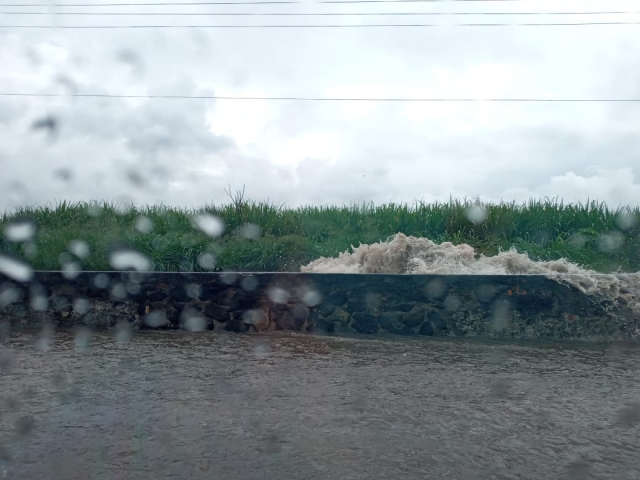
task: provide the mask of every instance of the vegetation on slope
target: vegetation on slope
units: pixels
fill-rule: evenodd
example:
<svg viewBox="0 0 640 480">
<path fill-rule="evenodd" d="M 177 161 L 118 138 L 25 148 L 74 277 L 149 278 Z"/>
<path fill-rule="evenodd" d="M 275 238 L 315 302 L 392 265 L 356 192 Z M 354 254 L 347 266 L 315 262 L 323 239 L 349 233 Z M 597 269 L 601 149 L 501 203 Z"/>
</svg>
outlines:
<svg viewBox="0 0 640 480">
<path fill-rule="evenodd" d="M 66 263 L 79 260 L 68 252 L 73 241 L 82 239 L 89 247 L 89 254 L 81 263 L 82 270 L 111 270 L 109 255 L 113 248 L 125 244 L 145 254 L 153 263 L 154 271 L 200 271 L 210 269 L 211 264 L 201 261 L 208 252 L 215 261 L 215 270 L 256 271 L 299 271 L 299 267 L 321 256 L 334 256 L 362 243 L 382 241 L 399 232 L 440 242 L 467 243 L 488 256 L 513 247 L 537 260 L 565 259 L 602 272 L 619 271 L 634 272 L 640 270 L 639 209 L 624 207 L 613 210 L 602 203 L 569 204 L 547 199 L 520 204 L 508 203 L 482 205 L 476 202 L 452 200 L 447 203 L 386 204 L 377 206 L 371 204 L 336 207 L 317 207 L 285 208 L 262 202 L 245 201 L 240 194 L 231 203 L 192 210 L 155 206 L 122 210 L 110 203 L 61 203 L 50 207 L 26 208 L 14 213 L 0 216 L 0 251 L 12 252 L 26 259 L 36 269 L 58 270 Z M 194 216 L 208 214 L 222 219 L 226 228 L 220 237 L 211 238 L 194 226 Z M 32 241 L 12 242 L 6 226 L 26 221 L 35 223 L 37 231 Z"/>
</svg>

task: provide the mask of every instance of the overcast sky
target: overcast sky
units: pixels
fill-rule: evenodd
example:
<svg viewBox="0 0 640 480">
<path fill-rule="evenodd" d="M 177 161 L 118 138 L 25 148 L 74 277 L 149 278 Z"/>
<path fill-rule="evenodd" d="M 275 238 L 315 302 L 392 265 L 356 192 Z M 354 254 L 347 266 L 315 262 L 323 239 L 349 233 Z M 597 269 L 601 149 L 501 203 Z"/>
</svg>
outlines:
<svg viewBox="0 0 640 480">
<path fill-rule="evenodd" d="M 640 202 L 640 104 L 380 103 L 200 100 L 0 97 L 0 210 L 63 200 L 117 200 L 191 207 L 227 201 L 224 188 L 246 188 L 246 197 L 288 205 L 447 200 L 450 196 L 512 201 L 548 196 L 570 201 L 603 200 L 612 206 Z M 361 97 L 463 97 L 640 98 L 640 24 L 619 26 L 319 29 L 0 29 L 0 91 L 18 93 L 86 93 L 256 96 Z M 581 1 L 463 2 L 339 5 L 335 4 L 68 8 L 3 7 L 1 11 L 86 12 L 489 12 L 638 10 L 636 1 Z M 0 25 L 49 25 L 417 23 L 640 21 L 640 15 L 528 17 L 521 16 L 395 17 L 274 17 L 26 16 L 1 14 Z M 51 116 L 59 127 L 53 137 L 31 125 Z"/>
</svg>

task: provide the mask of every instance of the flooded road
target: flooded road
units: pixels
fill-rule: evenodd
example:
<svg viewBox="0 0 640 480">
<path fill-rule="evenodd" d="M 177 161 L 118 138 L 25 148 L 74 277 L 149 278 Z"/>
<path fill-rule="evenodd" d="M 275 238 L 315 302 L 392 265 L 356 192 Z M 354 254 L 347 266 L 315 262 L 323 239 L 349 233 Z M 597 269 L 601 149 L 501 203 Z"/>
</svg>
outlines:
<svg viewBox="0 0 640 480">
<path fill-rule="evenodd" d="M 0 478 L 23 479 L 411 479 L 640 479 L 640 349 L 631 345 L 511 343 L 415 338 L 340 338 L 294 334 L 261 336 L 200 333 L 140 333 L 119 344 L 111 333 L 95 334 L 91 339 L 64 331 L 46 342 L 35 334 L 15 333 L 0 339 Z"/>
</svg>

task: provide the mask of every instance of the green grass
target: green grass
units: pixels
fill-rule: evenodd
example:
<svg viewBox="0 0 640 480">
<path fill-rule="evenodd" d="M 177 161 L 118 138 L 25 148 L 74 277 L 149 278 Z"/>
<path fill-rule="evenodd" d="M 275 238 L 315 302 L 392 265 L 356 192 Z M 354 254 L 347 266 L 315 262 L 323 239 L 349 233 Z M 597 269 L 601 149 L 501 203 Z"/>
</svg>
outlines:
<svg viewBox="0 0 640 480">
<path fill-rule="evenodd" d="M 27 259 L 34 268 L 58 270 L 66 259 L 61 257 L 72 240 L 84 240 L 89 244 L 91 253 L 81 264 L 84 270 L 109 270 L 109 252 L 117 245 L 125 244 L 146 254 L 152 261 L 156 271 L 202 271 L 197 260 L 200 254 L 210 252 L 217 258 L 216 270 L 259 271 L 299 271 L 299 267 L 321 256 L 333 256 L 361 243 L 377 242 L 397 233 L 429 238 L 436 242 L 468 243 L 482 253 L 492 255 L 513 246 L 537 260 L 549 260 L 563 258 L 602 272 L 618 271 L 635 272 L 640 270 L 640 227 L 636 221 L 640 216 L 639 208 L 620 207 L 614 210 L 601 203 L 569 204 L 546 199 L 531 201 L 525 204 L 505 203 L 484 205 L 488 214 L 485 221 L 476 224 L 468 219 L 468 210 L 475 202 L 452 200 L 447 203 L 386 204 L 377 206 L 372 204 L 332 207 L 283 208 L 263 202 L 237 201 L 224 205 L 210 206 L 197 210 L 185 210 L 156 206 L 120 211 L 110 203 L 60 203 L 54 207 L 26 208 L 12 214 L 0 215 L 0 251 L 10 251 Z M 32 243 L 11 243 L 4 233 L 6 225 L 24 218 L 35 221 L 38 233 Z M 226 225 L 225 233 L 215 240 L 193 227 L 192 216 L 206 212 L 220 217 Z M 255 239 L 243 238 L 240 227 L 248 223 L 261 227 L 261 235 Z M 154 226 L 150 233 L 142 233 L 135 228 L 136 220 L 146 216 Z M 613 233 L 624 240 L 621 245 L 611 245 L 604 240 Z"/>
</svg>

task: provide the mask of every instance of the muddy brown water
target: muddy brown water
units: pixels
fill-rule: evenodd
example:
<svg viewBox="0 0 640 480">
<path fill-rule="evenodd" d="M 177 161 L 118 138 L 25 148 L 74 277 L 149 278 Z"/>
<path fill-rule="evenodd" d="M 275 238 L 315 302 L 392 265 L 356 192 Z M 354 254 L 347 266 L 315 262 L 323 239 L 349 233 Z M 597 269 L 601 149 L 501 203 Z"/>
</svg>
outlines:
<svg viewBox="0 0 640 480">
<path fill-rule="evenodd" d="M 261 336 L 202 333 L 140 333 L 121 343 L 108 333 L 75 338 L 73 332 L 58 332 L 47 344 L 34 333 L 13 333 L 0 339 L 0 478 L 25 479 L 445 479 L 640 479 L 640 351 L 633 345 L 514 343 L 443 339 L 330 337 L 290 334 Z"/>
</svg>

